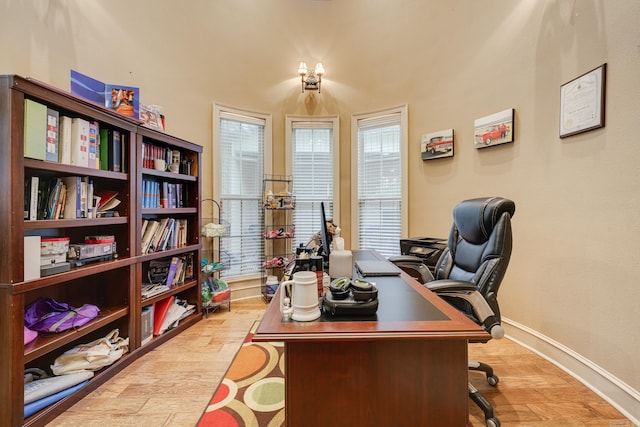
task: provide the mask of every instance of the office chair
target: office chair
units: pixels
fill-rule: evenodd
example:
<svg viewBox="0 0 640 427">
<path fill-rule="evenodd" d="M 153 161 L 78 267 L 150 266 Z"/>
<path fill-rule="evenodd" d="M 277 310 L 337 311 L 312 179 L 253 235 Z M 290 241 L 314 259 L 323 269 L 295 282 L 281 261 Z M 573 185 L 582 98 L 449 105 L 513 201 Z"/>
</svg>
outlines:
<svg viewBox="0 0 640 427">
<path fill-rule="evenodd" d="M 488 331 L 492 338 L 500 339 L 504 335 L 497 298 L 497 293 L 509 262 L 512 249 L 511 219 L 515 211 L 514 201 L 498 197 L 489 197 L 462 201 L 453 210 L 453 223 L 447 245 L 436 264 L 434 274 L 423 264 L 421 258 L 405 255 L 389 258 L 400 268 L 421 282 L 427 287 Z M 485 421 L 488 427 L 500 427 L 500 421 L 494 414 L 492 406 L 470 382 L 469 384 L 469 397 L 484 411 Z M 475 361 L 469 361 L 469 369 L 485 372 L 488 384 L 496 386 L 499 380 L 489 365 Z"/>
</svg>

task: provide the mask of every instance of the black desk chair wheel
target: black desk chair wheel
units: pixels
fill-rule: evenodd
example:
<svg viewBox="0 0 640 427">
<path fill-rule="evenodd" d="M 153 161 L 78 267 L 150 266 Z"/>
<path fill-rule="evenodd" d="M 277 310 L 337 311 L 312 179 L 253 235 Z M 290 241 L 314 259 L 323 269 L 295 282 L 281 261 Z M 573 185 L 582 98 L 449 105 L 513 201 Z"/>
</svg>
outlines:
<svg viewBox="0 0 640 427">
<path fill-rule="evenodd" d="M 497 294 L 509 262 L 512 249 L 511 219 L 515 211 L 514 201 L 497 197 L 464 200 L 454 208 L 453 215 L 454 222 L 448 239 L 448 243 L 436 265 L 434 274 L 423 264 L 421 258 L 406 255 L 389 258 L 400 268 L 421 282 L 427 287 L 488 331 L 492 338 L 501 339 L 504 335 L 497 298 Z M 500 421 L 494 414 L 492 406 L 473 385 L 469 383 L 469 396 L 484 412 L 486 426 L 491 427 L 500 427 Z M 475 361 L 469 361 L 469 369 L 485 372 L 487 383 L 495 387 L 499 381 L 490 365 Z"/>
</svg>

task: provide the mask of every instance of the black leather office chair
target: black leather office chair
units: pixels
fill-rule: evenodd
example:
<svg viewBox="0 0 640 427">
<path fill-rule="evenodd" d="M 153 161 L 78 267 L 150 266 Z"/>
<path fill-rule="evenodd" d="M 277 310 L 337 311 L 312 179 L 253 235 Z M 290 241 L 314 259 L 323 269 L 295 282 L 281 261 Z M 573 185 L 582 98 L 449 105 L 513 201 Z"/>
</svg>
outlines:
<svg viewBox="0 0 640 427">
<path fill-rule="evenodd" d="M 498 197 L 489 197 L 463 201 L 454 208 L 453 215 L 454 222 L 448 240 L 447 248 L 443 252 L 435 267 L 435 278 L 419 257 L 401 256 L 389 258 L 399 267 L 420 281 L 437 294 L 487 330 L 493 338 L 499 339 L 504 336 L 497 299 L 498 291 L 510 259 L 512 248 L 511 218 L 515 211 L 514 201 Z M 491 405 L 470 382 L 469 385 L 469 396 L 483 410 L 487 427 L 500 427 L 500 421 L 495 415 Z M 483 371 L 489 384 L 495 386 L 499 380 L 489 365 L 480 362 L 469 361 L 469 369 Z"/>
</svg>

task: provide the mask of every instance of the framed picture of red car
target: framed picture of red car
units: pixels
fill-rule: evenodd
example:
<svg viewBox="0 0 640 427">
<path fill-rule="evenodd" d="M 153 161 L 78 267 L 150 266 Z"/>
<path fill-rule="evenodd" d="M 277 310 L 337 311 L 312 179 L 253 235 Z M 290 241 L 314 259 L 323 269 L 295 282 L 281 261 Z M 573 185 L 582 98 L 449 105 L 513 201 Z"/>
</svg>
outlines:
<svg viewBox="0 0 640 427">
<path fill-rule="evenodd" d="M 421 139 L 421 156 L 422 160 L 428 160 L 446 157 L 453 157 L 454 151 L 453 152 L 454 140 L 453 129 L 444 130 L 423 135 Z"/>
<path fill-rule="evenodd" d="M 485 148 L 506 143 L 510 143 L 514 141 L 514 109 L 508 109 L 474 120 L 474 146 L 477 148 Z"/>
</svg>

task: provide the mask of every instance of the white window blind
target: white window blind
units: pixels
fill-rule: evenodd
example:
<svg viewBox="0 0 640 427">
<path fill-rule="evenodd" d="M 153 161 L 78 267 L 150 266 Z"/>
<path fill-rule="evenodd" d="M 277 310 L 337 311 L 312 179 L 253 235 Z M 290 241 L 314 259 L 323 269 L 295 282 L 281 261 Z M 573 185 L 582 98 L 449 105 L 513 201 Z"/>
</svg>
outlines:
<svg viewBox="0 0 640 427">
<path fill-rule="evenodd" d="M 358 179 L 358 237 L 359 249 L 375 249 L 386 257 L 399 254 L 399 240 L 401 236 L 402 165 L 401 158 L 401 113 L 393 114 L 358 120 L 358 153 L 357 157 Z"/>
<path fill-rule="evenodd" d="M 226 112 L 220 112 L 219 156 L 221 216 L 230 226 L 229 236 L 221 238 L 221 249 L 220 260 L 228 268 L 220 273 L 222 277 L 249 275 L 259 273 L 261 269 L 261 232 L 260 211 L 264 158 L 265 130 L 265 120 Z"/>
<path fill-rule="evenodd" d="M 320 203 L 324 201 L 327 218 L 332 218 L 333 214 L 334 176 L 333 127 L 333 122 L 305 122 L 300 121 L 292 123 L 291 149 L 292 153 L 292 174 L 296 204 L 296 208 L 293 213 L 295 232 L 294 245 L 306 244 L 311 237 L 322 228 L 321 222 Z"/>
</svg>

